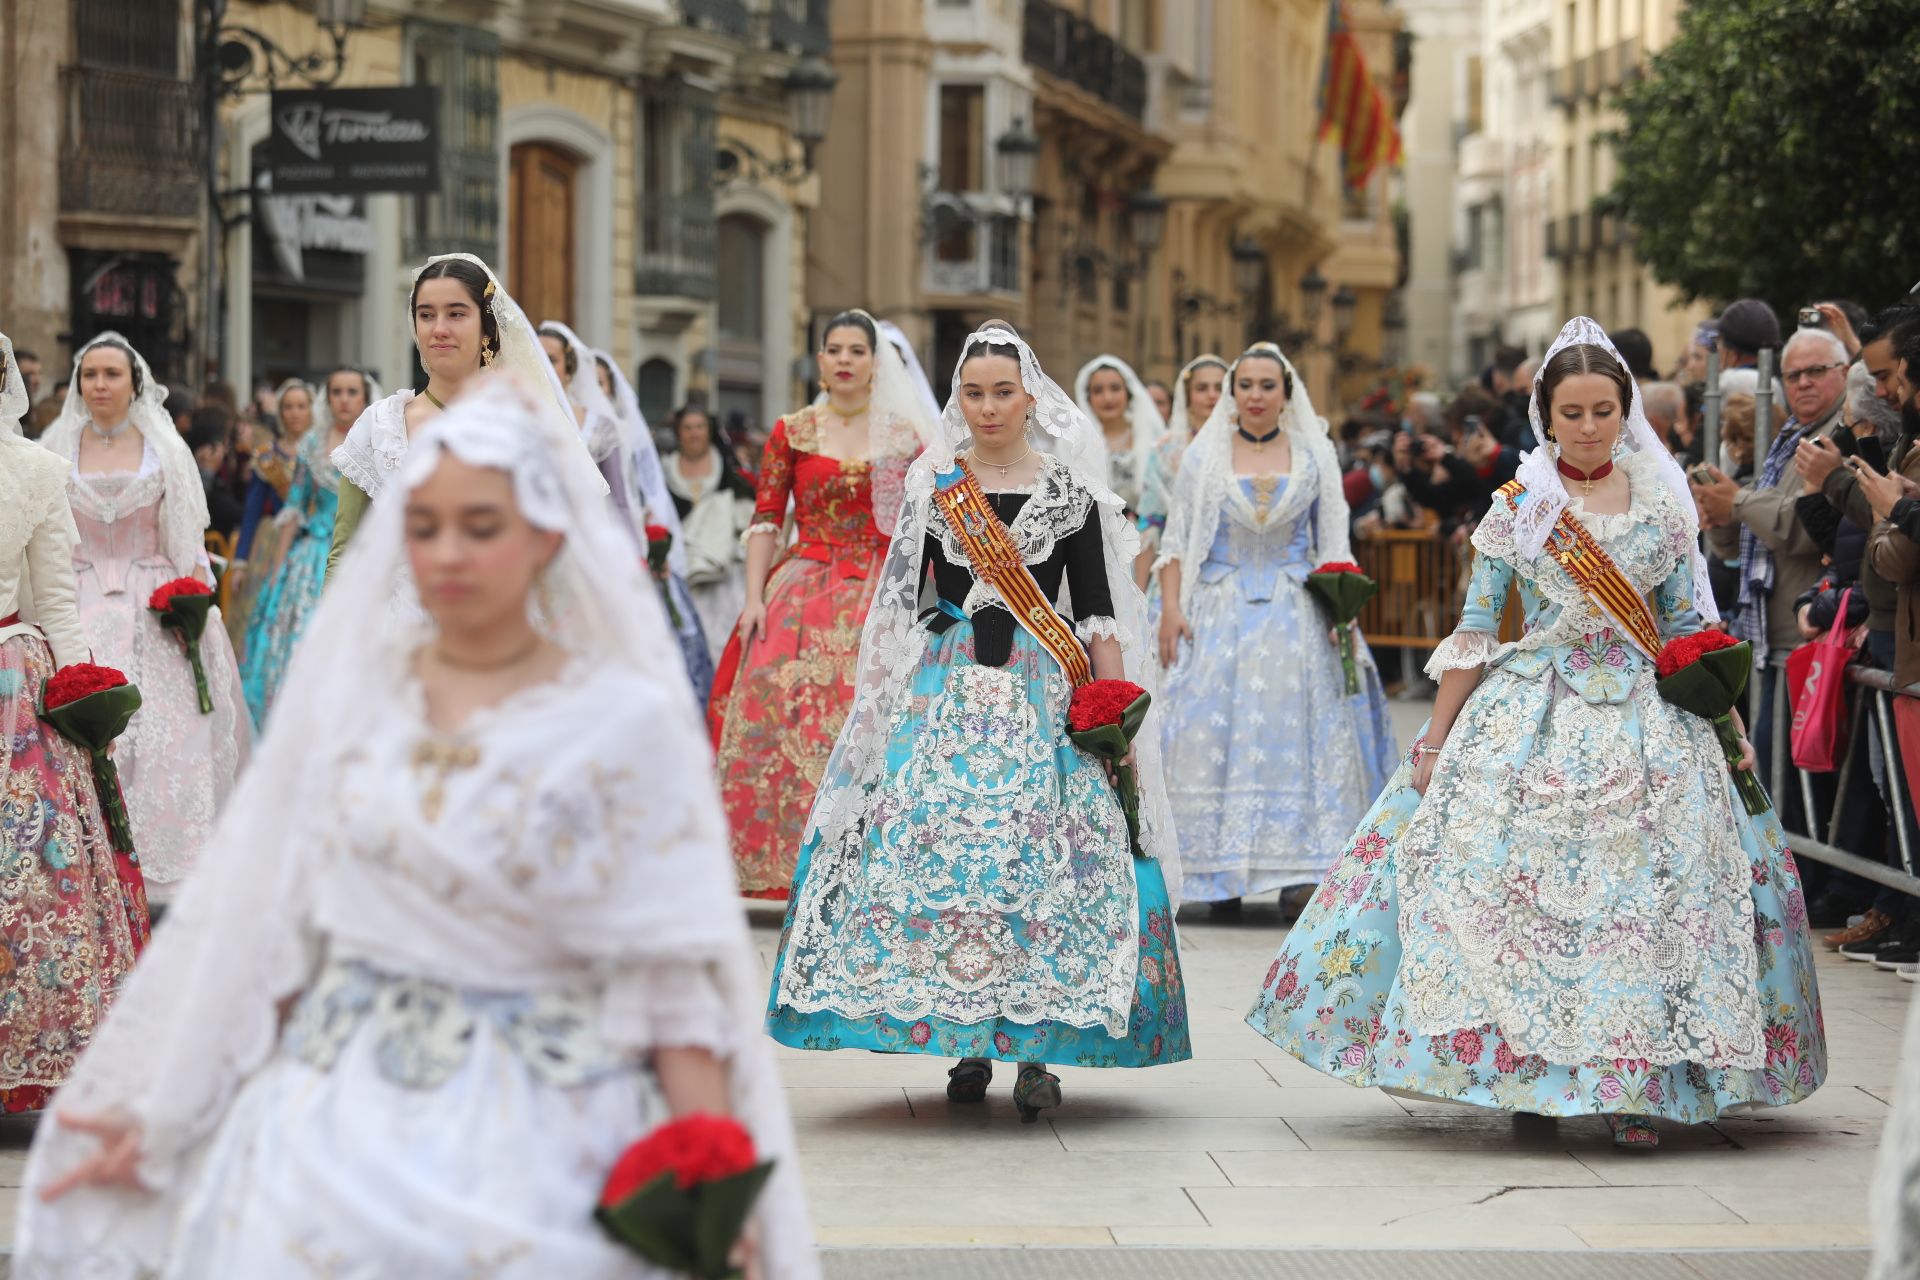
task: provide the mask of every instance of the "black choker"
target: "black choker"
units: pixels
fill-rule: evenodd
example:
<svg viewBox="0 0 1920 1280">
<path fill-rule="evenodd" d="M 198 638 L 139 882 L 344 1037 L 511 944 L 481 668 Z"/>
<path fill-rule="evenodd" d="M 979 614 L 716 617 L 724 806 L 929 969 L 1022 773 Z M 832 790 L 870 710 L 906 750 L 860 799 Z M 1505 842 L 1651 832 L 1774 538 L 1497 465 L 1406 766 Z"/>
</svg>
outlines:
<svg viewBox="0 0 1920 1280">
<path fill-rule="evenodd" d="M 1256 451 L 1264 451 L 1265 446 L 1280 435 L 1282 428 L 1277 425 L 1273 430 L 1262 436 L 1254 436 L 1243 427 L 1237 428 L 1237 435 L 1255 446 Z"/>
</svg>

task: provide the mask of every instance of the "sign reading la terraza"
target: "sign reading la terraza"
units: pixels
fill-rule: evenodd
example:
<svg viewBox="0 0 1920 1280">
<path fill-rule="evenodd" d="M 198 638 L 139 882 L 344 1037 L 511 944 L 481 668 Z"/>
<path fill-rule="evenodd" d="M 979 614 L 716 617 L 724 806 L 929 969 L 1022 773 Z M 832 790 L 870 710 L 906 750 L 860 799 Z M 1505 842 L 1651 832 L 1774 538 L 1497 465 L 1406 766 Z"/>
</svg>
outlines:
<svg viewBox="0 0 1920 1280">
<path fill-rule="evenodd" d="M 438 190 L 437 95 L 432 86 L 274 91 L 271 100 L 272 125 L 270 155 L 276 194 L 432 193 Z"/>
</svg>

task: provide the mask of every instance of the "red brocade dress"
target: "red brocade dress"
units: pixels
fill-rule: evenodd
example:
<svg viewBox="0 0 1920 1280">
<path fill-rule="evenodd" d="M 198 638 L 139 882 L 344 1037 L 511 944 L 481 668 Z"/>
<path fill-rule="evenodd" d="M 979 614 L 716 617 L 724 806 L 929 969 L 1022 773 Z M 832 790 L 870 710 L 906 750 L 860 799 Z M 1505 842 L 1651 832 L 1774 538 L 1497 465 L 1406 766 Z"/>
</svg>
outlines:
<svg viewBox="0 0 1920 1280">
<path fill-rule="evenodd" d="M 786 900 L 810 807 L 853 697 L 852 679 L 871 593 L 888 541 L 874 522 L 870 463 L 821 456 L 819 410 L 809 405 L 777 423 L 765 449 L 751 532 L 781 531 L 792 499 L 798 538 L 778 555 L 765 587 L 766 631 L 744 656 L 737 626 L 721 658 L 709 707 L 709 722 L 742 894 L 750 897 Z"/>
</svg>

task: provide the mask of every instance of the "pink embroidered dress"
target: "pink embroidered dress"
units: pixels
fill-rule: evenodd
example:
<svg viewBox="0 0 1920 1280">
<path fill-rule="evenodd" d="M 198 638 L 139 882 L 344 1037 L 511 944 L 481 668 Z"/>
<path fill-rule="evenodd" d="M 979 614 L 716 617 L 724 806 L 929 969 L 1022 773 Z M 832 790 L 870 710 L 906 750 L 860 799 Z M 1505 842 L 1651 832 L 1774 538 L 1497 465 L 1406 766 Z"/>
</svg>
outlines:
<svg viewBox="0 0 1920 1280">
<path fill-rule="evenodd" d="M 165 582 L 195 573 L 196 563 L 176 563 L 168 554 L 162 532 L 169 474 L 149 440 L 138 472 L 96 473 L 69 472 L 69 493 L 79 537 L 74 556 L 81 620 L 96 661 L 122 670 L 142 691 L 142 707 L 117 745 L 116 758 L 151 901 L 166 901 L 188 873 L 232 787 L 249 745 L 250 728 L 231 642 L 216 610 L 199 643 L 215 709 L 201 714 L 191 669 L 178 634 L 162 628 L 146 601 Z"/>
</svg>

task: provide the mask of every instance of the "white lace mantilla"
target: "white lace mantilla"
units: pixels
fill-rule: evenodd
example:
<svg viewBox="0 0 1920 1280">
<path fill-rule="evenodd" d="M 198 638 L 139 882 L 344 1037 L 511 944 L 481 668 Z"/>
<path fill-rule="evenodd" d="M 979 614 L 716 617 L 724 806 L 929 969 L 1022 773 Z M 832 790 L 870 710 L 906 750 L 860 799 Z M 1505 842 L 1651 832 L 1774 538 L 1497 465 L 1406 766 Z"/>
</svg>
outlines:
<svg viewBox="0 0 1920 1280">
<path fill-rule="evenodd" d="M 986 491 L 990 493 L 1024 493 L 1030 496 L 1007 529 L 1026 566 L 1038 566 L 1051 558 L 1061 539 L 1072 535 L 1084 526 L 1094 505 L 1091 493 L 1084 487 L 1073 482 L 1068 466 L 1051 456 L 1041 454 L 1041 471 L 1031 485 Z M 949 524 L 944 510 L 935 502 L 931 528 L 950 564 L 969 565 L 969 554 Z M 976 576 L 961 609 L 970 615 L 987 606 L 1007 607 L 997 588 Z"/>
<path fill-rule="evenodd" d="M 1460 629 L 1436 647 L 1424 670 L 1434 680 L 1445 671 L 1488 665 L 1518 653 L 1553 649 L 1615 625 L 1584 590 L 1547 553 L 1525 560 L 1515 539 L 1516 514 L 1504 498 L 1497 498 L 1473 534 L 1472 544 L 1479 553 L 1514 565 L 1517 578 L 1524 580 L 1558 609 L 1544 627 L 1529 617 L 1527 631 L 1517 640 L 1502 645 L 1491 633 Z M 1619 465 L 1630 481 L 1630 510 L 1615 514 L 1590 513 L 1578 496 L 1571 499 L 1567 508 L 1603 546 L 1615 563 L 1643 595 L 1653 591 L 1689 555 L 1693 534 L 1689 513 L 1682 510 L 1663 482 L 1653 460 L 1638 454 L 1625 456 Z M 1627 536 L 1642 529 L 1642 536 Z"/>
<path fill-rule="evenodd" d="M 1751 867 L 1741 845 L 1723 756 L 1709 724 L 1659 697 L 1650 663 L 1634 665 L 1586 597 L 1551 558 L 1517 559 L 1503 500 L 1480 526 L 1473 541 L 1483 555 L 1505 558 L 1559 616 L 1493 656 L 1585 643 L 1629 680 L 1624 702 L 1590 701 L 1553 676 L 1494 667 L 1468 699 L 1437 761 L 1433 782 L 1401 840 L 1403 960 L 1399 976 L 1411 1025 L 1426 1035 L 1495 1023 L 1517 1054 L 1537 1054 L 1559 1065 L 1620 1058 L 1758 1069 L 1765 1063 L 1764 1020 L 1757 998 Z M 1630 461 L 1632 514 L 1596 517 L 1572 506 L 1638 591 L 1650 594 L 1680 566 L 1687 551 L 1684 517 L 1650 465 Z M 1461 633 L 1435 658 L 1464 666 L 1494 643 L 1486 633 Z"/>
</svg>

